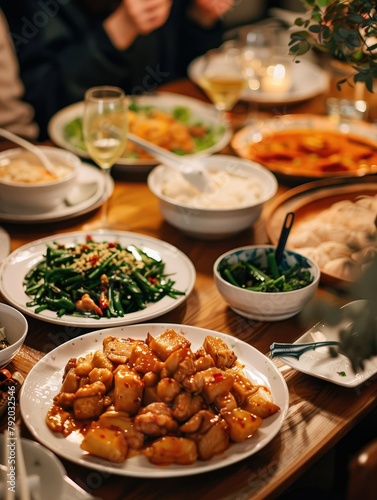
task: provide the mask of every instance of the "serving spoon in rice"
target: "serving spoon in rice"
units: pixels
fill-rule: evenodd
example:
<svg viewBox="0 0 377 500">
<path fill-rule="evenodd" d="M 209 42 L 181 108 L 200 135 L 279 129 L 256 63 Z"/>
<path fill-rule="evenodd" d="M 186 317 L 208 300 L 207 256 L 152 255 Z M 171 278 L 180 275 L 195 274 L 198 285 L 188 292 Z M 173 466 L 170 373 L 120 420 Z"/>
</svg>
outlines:
<svg viewBox="0 0 377 500">
<path fill-rule="evenodd" d="M 54 167 L 47 156 L 41 151 L 41 149 L 36 146 L 28 141 L 9 131 L 2 128 L 0 128 L 0 136 L 15 143 L 34 154 L 40 160 L 44 167 L 54 178 L 58 177 Z"/>
<path fill-rule="evenodd" d="M 201 192 L 208 192 L 213 182 L 209 174 L 198 159 L 183 158 L 182 156 L 173 153 L 131 133 L 128 133 L 127 138 L 133 143 L 152 155 L 154 157 L 163 164 L 176 170 L 192 185 Z"/>
</svg>

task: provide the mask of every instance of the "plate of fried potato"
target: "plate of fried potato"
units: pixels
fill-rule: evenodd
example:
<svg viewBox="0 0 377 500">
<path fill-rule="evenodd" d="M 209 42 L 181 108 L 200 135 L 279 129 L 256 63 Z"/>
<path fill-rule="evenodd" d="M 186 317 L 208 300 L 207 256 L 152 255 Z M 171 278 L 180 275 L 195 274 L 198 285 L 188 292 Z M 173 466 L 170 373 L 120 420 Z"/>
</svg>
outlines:
<svg viewBox="0 0 377 500">
<path fill-rule="evenodd" d="M 287 386 L 281 373 L 269 359 L 255 348 L 237 338 L 223 333 L 187 325 L 154 323 L 131 325 L 95 331 L 69 340 L 48 353 L 33 367 L 24 383 L 20 398 L 20 404 L 23 420 L 34 437 L 61 457 L 85 467 L 117 475 L 152 478 L 185 476 L 202 473 L 221 468 L 245 459 L 263 449 L 279 432 L 288 412 L 289 398 Z"/>
<path fill-rule="evenodd" d="M 160 93 L 129 97 L 129 131 L 142 138 L 179 155 L 191 157 L 206 156 L 217 152 L 224 148 L 229 142 L 231 137 L 231 130 L 228 123 L 219 119 L 213 106 L 193 98 L 177 94 L 160 92 Z M 48 126 L 49 136 L 54 143 L 61 147 L 71 151 L 83 158 L 90 158 L 86 149 L 82 129 L 83 101 L 68 106 L 57 112 L 51 119 Z M 148 171 L 159 162 L 129 141 L 127 141 L 124 153 L 115 165 L 127 171 Z"/>
</svg>

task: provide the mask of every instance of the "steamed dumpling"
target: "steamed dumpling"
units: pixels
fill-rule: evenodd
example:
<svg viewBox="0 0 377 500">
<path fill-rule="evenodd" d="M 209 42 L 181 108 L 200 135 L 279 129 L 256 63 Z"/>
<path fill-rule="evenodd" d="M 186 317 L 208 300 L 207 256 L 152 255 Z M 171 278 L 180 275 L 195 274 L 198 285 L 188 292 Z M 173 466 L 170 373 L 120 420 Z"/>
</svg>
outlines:
<svg viewBox="0 0 377 500">
<path fill-rule="evenodd" d="M 320 244 L 317 250 L 328 255 L 328 260 L 335 259 L 341 257 L 347 257 L 351 256 L 352 250 L 345 244 L 341 242 L 335 241 L 325 241 Z"/>
<path fill-rule="evenodd" d="M 334 259 L 327 262 L 323 268 L 323 271 L 327 273 L 338 277 L 344 280 L 355 281 L 358 277 L 360 273 L 360 266 L 355 261 L 348 257 L 339 257 L 341 258 Z"/>
<path fill-rule="evenodd" d="M 369 246 L 365 248 L 363 248 L 363 249 L 353 253 L 352 255 L 352 259 L 356 261 L 356 262 L 360 264 L 364 264 L 370 262 L 376 257 L 377 257 L 377 247 L 373 246 Z"/>
<path fill-rule="evenodd" d="M 377 232 L 376 227 L 374 230 L 368 231 L 352 231 L 349 235 L 348 241 L 348 245 L 353 249 L 360 250 L 372 245 L 377 246 Z"/>
<path fill-rule="evenodd" d="M 316 247 L 322 242 L 318 235 L 314 232 L 310 230 L 304 230 L 302 231 L 296 231 L 289 236 L 289 246 L 292 246 L 293 248 Z"/>
<path fill-rule="evenodd" d="M 323 252 L 320 251 L 319 247 L 303 247 L 299 249 L 299 252 L 303 255 L 316 262 L 321 269 L 329 260 L 328 254 L 322 251 Z"/>
<path fill-rule="evenodd" d="M 361 206 L 367 209 L 373 211 L 376 215 L 377 213 L 377 195 L 373 196 L 362 196 L 358 197 L 355 201 L 356 206 Z"/>
</svg>

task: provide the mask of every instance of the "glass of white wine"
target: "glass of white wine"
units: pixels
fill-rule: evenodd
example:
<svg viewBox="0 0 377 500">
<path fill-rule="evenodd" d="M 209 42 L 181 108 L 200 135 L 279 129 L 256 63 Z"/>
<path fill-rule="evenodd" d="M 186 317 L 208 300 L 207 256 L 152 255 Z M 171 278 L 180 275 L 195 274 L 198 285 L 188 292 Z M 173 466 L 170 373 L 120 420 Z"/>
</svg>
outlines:
<svg viewBox="0 0 377 500">
<path fill-rule="evenodd" d="M 218 111 L 220 118 L 226 119 L 226 113 L 231 111 L 240 98 L 247 84 L 247 81 L 243 72 L 240 57 L 240 52 L 238 48 L 232 45 L 223 44 L 221 47 L 208 51 L 203 58 L 203 63 L 200 74 L 197 81 L 199 85 L 211 100 Z"/>
<path fill-rule="evenodd" d="M 109 188 L 109 180 L 112 166 L 122 154 L 125 148 L 128 130 L 128 104 L 127 99 L 123 90 L 117 87 L 109 86 L 100 86 L 90 88 L 85 92 L 83 126 L 83 133 L 86 147 L 90 156 L 103 171 L 105 183 L 105 189 Z M 107 229 L 111 227 L 108 220 L 108 196 L 105 196 L 104 202 L 102 206 L 102 215 L 99 228 Z"/>
</svg>

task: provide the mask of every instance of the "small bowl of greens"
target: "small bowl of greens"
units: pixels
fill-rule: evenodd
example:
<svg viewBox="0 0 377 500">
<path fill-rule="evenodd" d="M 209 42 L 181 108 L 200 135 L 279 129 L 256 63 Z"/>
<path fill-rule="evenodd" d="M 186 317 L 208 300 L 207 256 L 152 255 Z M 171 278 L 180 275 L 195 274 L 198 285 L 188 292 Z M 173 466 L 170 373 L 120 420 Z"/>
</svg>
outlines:
<svg viewBox="0 0 377 500">
<path fill-rule="evenodd" d="M 259 321 L 277 321 L 289 318 L 299 313 L 316 292 L 319 283 L 320 269 L 314 261 L 296 252 L 285 250 L 278 265 L 275 258 L 275 247 L 271 245 L 262 245 L 260 246 L 246 246 L 233 249 L 219 256 L 213 266 L 214 279 L 219 292 L 230 308 L 242 316 Z"/>
</svg>

